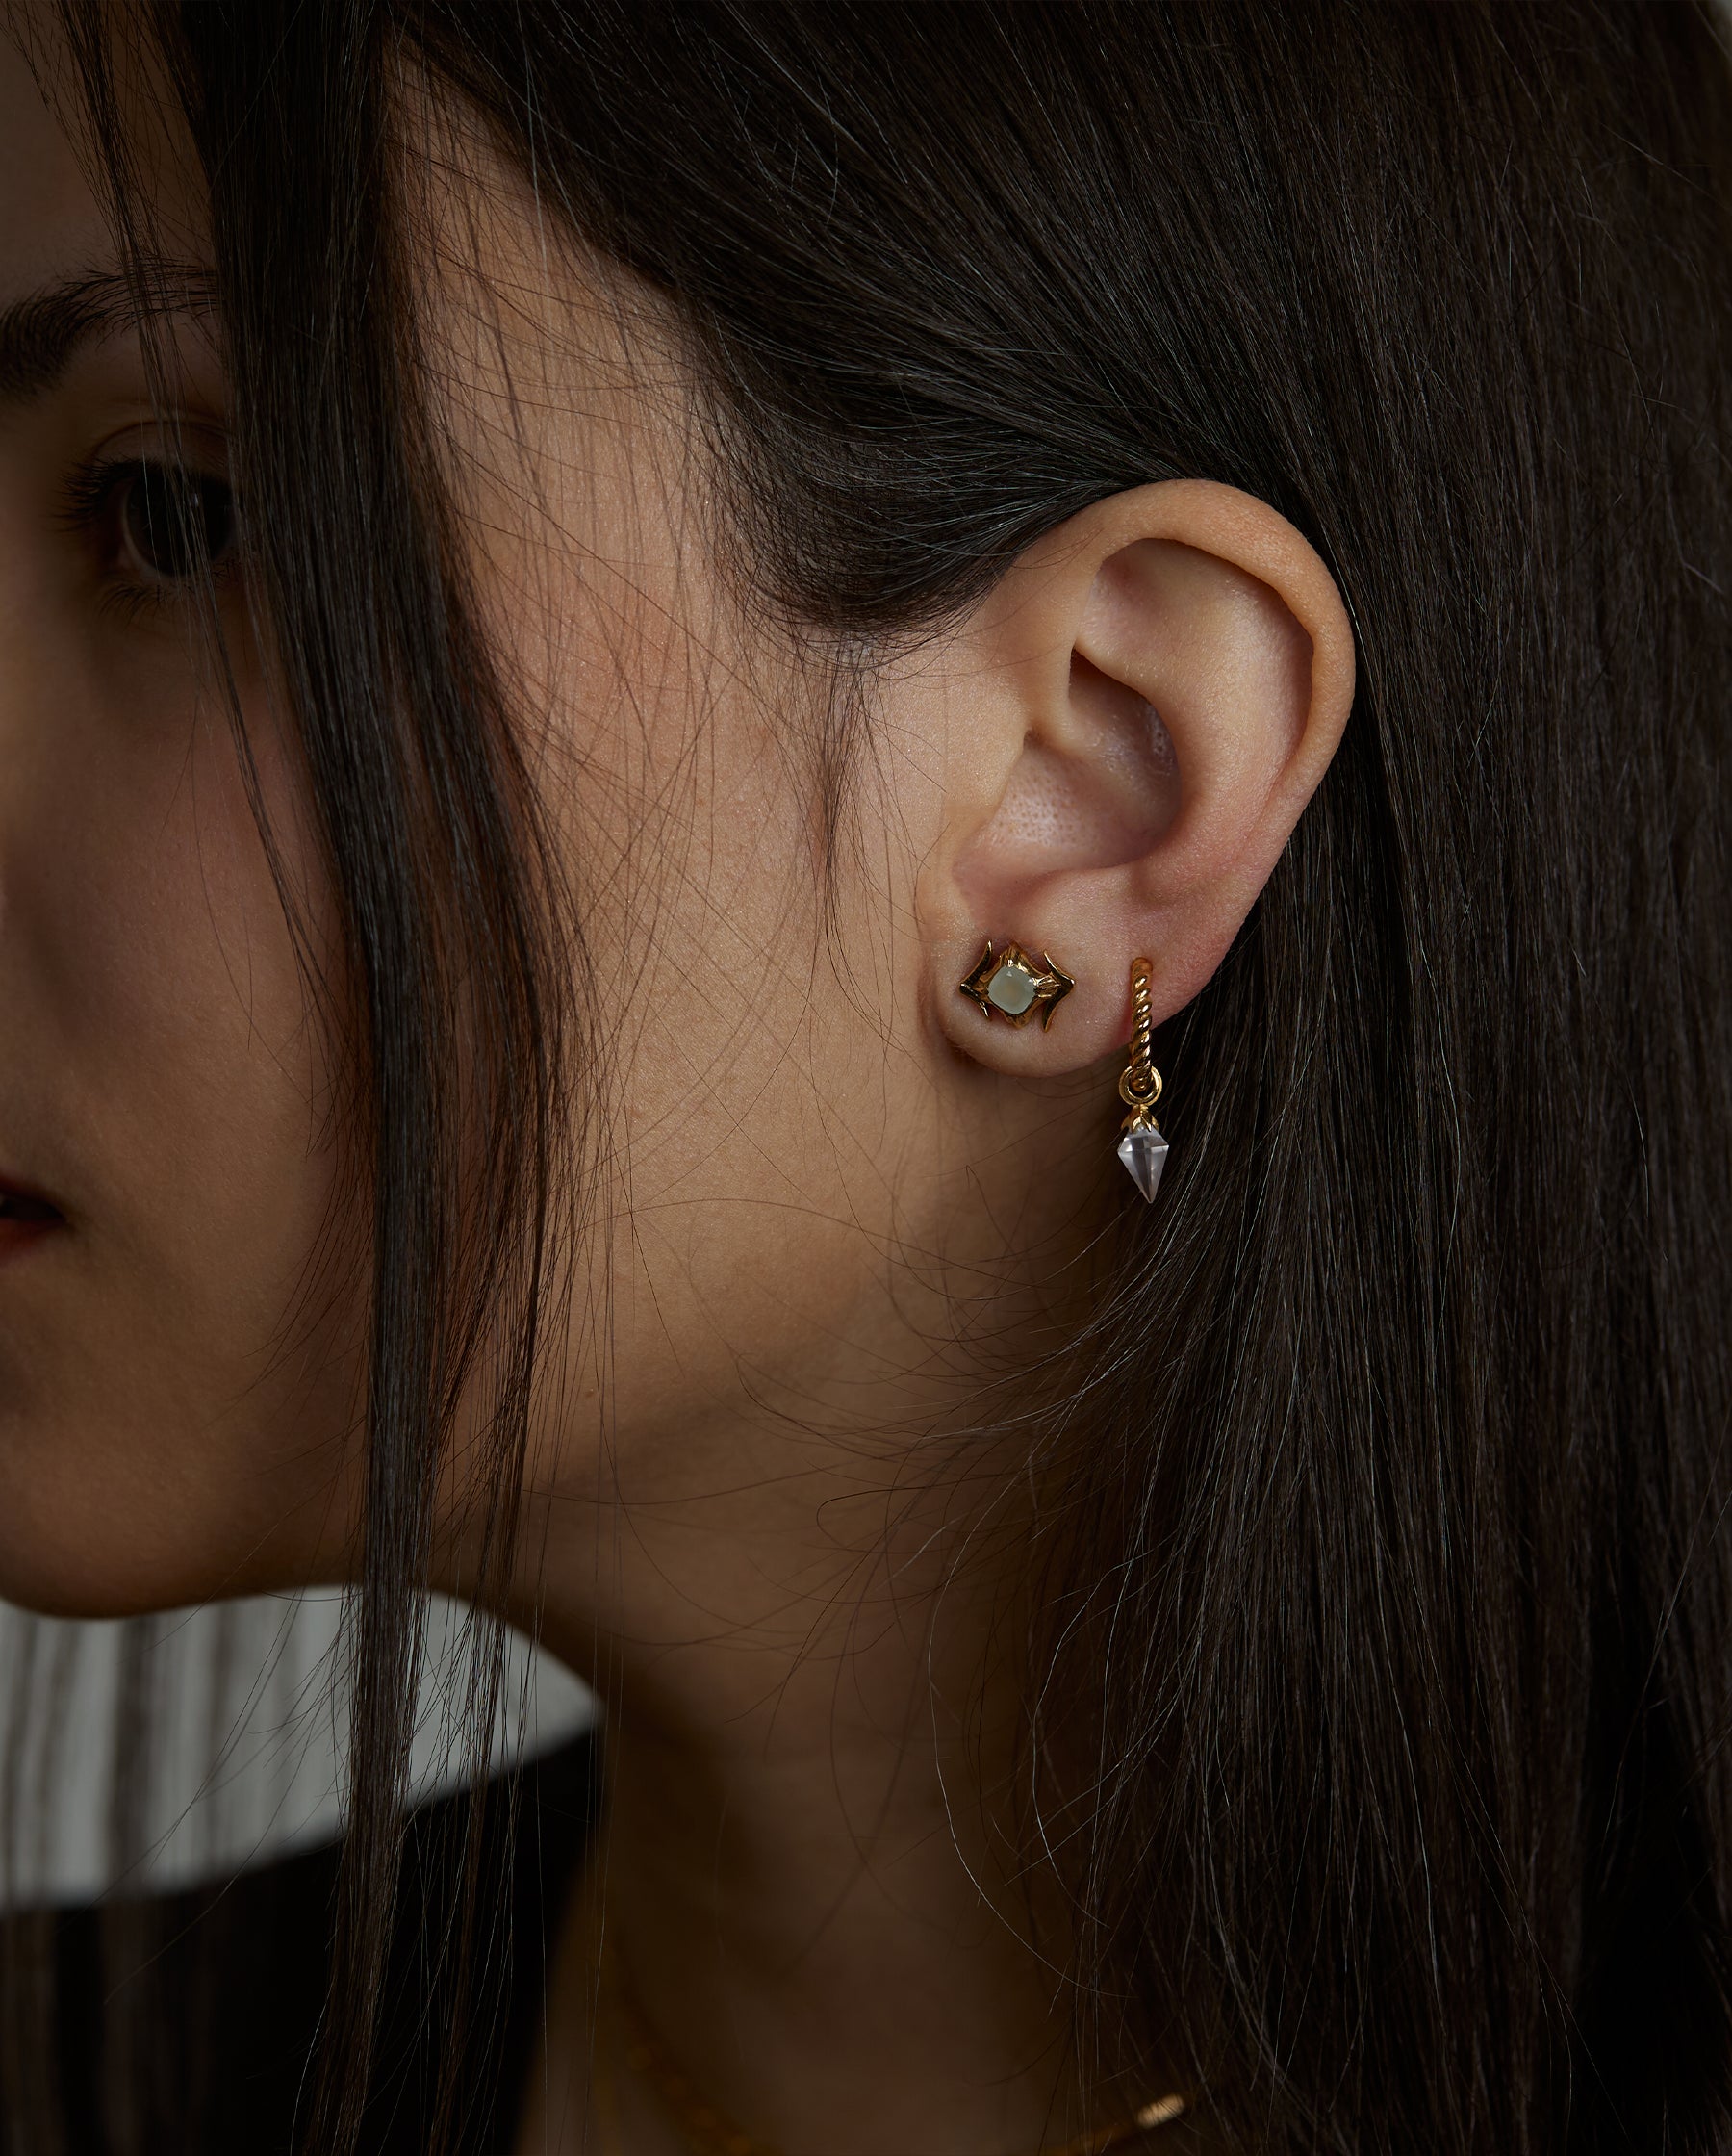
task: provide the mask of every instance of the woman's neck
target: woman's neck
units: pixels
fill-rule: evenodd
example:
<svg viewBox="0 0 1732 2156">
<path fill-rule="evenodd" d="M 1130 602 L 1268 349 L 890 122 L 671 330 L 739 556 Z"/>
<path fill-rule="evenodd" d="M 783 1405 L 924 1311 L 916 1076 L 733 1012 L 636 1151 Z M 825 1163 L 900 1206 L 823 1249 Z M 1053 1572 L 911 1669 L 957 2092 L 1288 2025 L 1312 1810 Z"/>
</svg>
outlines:
<svg viewBox="0 0 1732 2156">
<path fill-rule="evenodd" d="M 918 2149 L 922 2156 L 1028 2156 L 1086 2125 L 1070 2078 L 1067 1989 L 1032 1941 L 1033 1894 L 1015 1859 L 1010 1832 L 1019 1687 L 993 1646 L 1007 1629 L 1005 1586 L 982 1566 L 955 1565 L 955 1523 L 905 1509 L 890 1549 L 879 1493 L 878 1556 L 851 1553 L 834 1513 L 792 1567 L 786 1539 L 761 1538 L 764 1483 L 753 1484 L 751 1519 L 705 1518 L 703 1535 L 727 1537 L 731 1565 L 680 1563 L 668 1516 L 642 1515 L 619 1569 L 628 1579 L 598 1661 L 595 1601 L 543 1593 L 541 1634 L 555 1651 L 599 1673 L 609 1702 L 607 1820 L 590 1880 L 573 1912 L 556 2017 L 578 2080 L 589 2042 L 598 1898 L 612 1959 L 662 2049 L 697 2090 L 757 2140 L 796 2156 L 881 2156 L 885 2148 Z M 620 2077 L 629 2156 L 681 2145 L 627 2073 Z M 542 2131 L 534 2156 L 584 2145 Z"/>
</svg>

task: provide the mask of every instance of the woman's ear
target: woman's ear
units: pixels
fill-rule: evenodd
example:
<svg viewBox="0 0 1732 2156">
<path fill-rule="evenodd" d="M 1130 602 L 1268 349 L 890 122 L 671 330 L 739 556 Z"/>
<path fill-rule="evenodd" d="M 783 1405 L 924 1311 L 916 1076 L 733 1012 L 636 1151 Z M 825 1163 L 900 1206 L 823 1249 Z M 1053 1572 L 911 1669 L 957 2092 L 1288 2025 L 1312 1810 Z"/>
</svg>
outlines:
<svg viewBox="0 0 1732 2156">
<path fill-rule="evenodd" d="M 922 871 L 919 899 L 933 1008 L 948 1038 L 981 1065 L 1025 1075 L 1079 1068 L 1107 1055 L 1128 1038 L 1130 962 L 1147 957 L 1157 1024 L 1192 998 L 1219 964 L 1336 750 L 1353 699 L 1352 632 L 1336 584 L 1310 543 L 1268 504 L 1222 484 L 1182 479 L 1123 492 L 1078 514 L 1030 548 L 961 628 L 941 670 L 945 804 L 943 836 Z M 963 990 L 989 941 L 999 955 L 1009 942 L 1076 983 L 1060 999 L 1007 1015 L 997 1004 L 1022 1000 L 1024 984 L 1006 978 L 996 998 Z"/>
</svg>

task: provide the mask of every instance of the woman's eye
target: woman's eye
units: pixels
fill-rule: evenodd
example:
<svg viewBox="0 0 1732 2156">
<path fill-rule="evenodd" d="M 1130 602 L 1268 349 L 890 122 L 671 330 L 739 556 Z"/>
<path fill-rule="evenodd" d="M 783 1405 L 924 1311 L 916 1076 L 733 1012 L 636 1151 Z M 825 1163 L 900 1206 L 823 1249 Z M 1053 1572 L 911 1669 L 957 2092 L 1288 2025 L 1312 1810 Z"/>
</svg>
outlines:
<svg viewBox="0 0 1732 2156">
<path fill-rule="evenodd" d="M 94 553 L 103 578 L 115 591 L 139 600 L 168 596 L 169 588 L 224 571 L 240 549 L 241 529 L 235 494 L 226 477 L 181 463 L 134 457 L 97 461 L 75 472 L 67 481 L 65 522 Z"/>
<path fill-rule="evenodd" d="M 238 534 L 234 494 L 225 479 L 182 468 L 141 461 L 114 475 L 112 500 L 119 550 L 149 579 L 179 582 L 221 566 L 234 548 Z"/>
</svg>

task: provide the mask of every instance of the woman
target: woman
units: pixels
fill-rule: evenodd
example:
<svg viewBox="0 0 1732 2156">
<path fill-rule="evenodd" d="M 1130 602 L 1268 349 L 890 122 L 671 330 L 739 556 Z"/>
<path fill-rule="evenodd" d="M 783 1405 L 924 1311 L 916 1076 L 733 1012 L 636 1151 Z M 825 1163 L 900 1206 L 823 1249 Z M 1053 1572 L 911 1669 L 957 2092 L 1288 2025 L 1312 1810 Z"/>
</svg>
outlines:
<svg viewBox="0 0 1732 2156">
<path fill-rule="evenodd" d="M 1721 23 L 1707 6 L 764 5 L 339 0 L 113 11 L 91 2 L 18 13 L 6 78 L 1 382 L 0 1132 L 0 1592 L 41 1609 L 121 1615 L 339 1578 L 353 1585 L 354 1776 L 347 1837 L 323 1869 L 13 1938 L 59 1976 L 10 1993 L 12 2145 L 619 2152 L 1693 2151 L 1732 2146 L 1728 1220 L 1727 746 L 1732 96 Z M 473 1728 L 493 1712 L 498 1619 L 532 1629 L 606 1701 L 599 1751 L 404 1825 L 400 1791 L 423 1585 L 475 1609 Z"/>
</svg>

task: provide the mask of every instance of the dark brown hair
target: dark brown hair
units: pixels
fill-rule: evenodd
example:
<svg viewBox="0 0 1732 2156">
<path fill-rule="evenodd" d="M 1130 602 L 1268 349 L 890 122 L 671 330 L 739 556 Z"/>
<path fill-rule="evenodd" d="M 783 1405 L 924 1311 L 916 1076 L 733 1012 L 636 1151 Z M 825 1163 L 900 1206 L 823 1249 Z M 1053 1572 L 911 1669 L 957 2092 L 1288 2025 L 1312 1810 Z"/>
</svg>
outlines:
<svg viewBox="0 0 1732 2156">
<path fill-rule="evenodd" d="M 552 214 L 667 297 L 689 343 L 716 468 L 751 572 L 781 615 L 859 654 L 962 606 L 1041 531 L 1116 489 L 1201 475 L 1268 500 L 1321 550 L 1356 625 L 1361 686 L 1343 747 L 1227 961 L 1163 1043 L 1186 1103 L 1168 1185 L 1103 1295 L 1051 1448 L 1052 1635 L 1031 1651 L 1033 1745 L 1059 1741 L 1044 1702 L 1098 1701 L 1084 1773 L 1044 1823 L 1081 1911 L 1079 1996 L 1194 2063 L 1230 2142 L 1270 2152 L 1710 2151 L 1732 2143 L 1729 2028 L 1732 1308 L 1728 808 L 1732 80 L 1709 7 L 1283 0 L 1280 6 L 582 0 L 251 0 L 166 11 L 160 28 L 208 171 L 250 524 L 344 919 L 375 1198 L 370 1460 L 353 1809 L 322 2098 L 307 2145 L 339 2152 L 357 2132 L 393 1869 L 431 1466 L 483 1317 L 503 1304 L 515 1345 L 500 1396 L 496 1550 L 508 1539 L 562 1046 L 540 859 L 503 698 L 467 603 L 425 419 L 387 113 L 406 57 L 474 105 Z M 489 1063 L 458 1091 L 487 1109 L 480 1197 L 459 1163 L 455 1044 L 483 1040 Z"/>
</svg>

